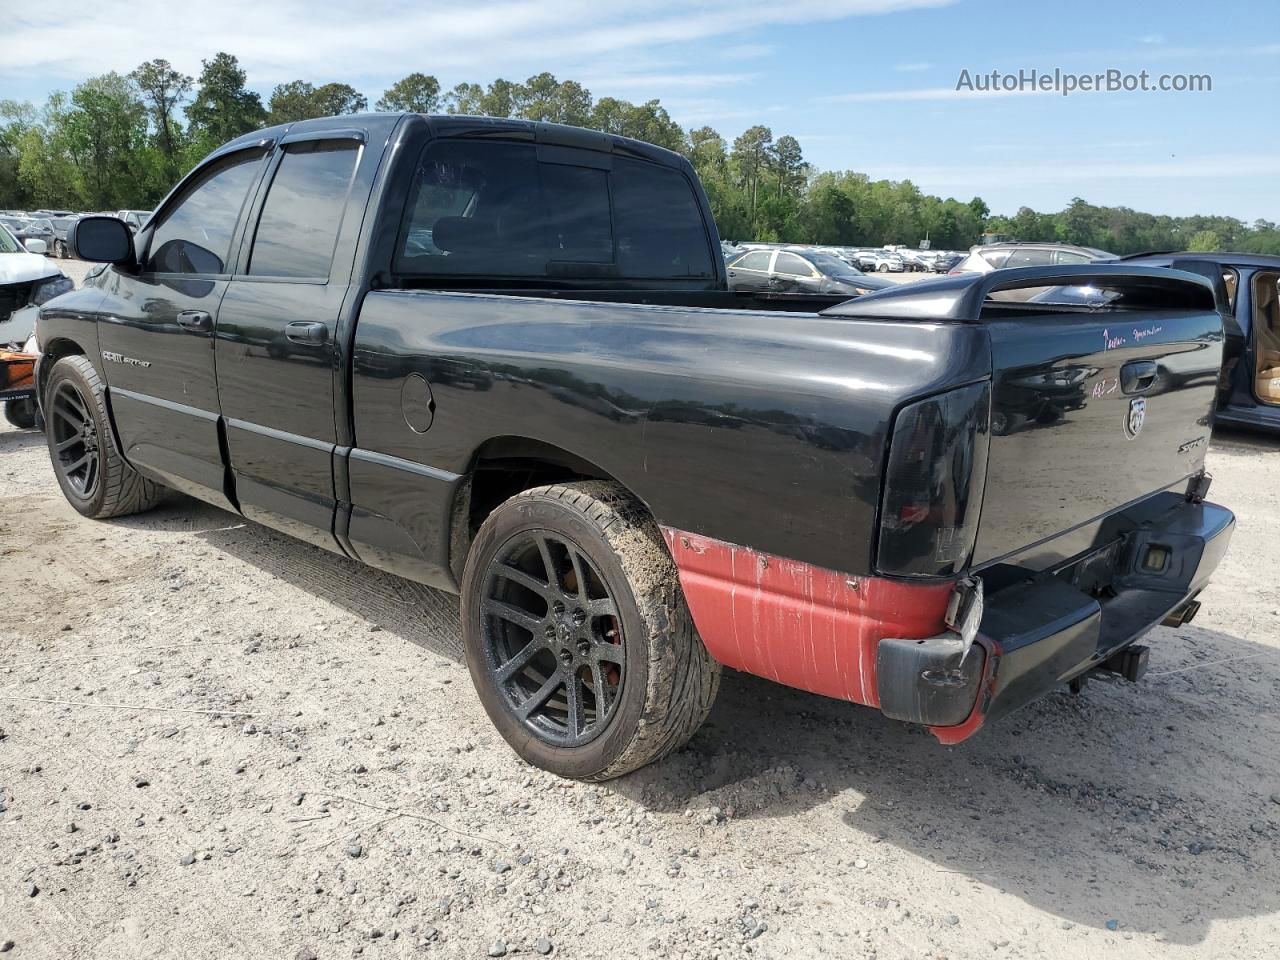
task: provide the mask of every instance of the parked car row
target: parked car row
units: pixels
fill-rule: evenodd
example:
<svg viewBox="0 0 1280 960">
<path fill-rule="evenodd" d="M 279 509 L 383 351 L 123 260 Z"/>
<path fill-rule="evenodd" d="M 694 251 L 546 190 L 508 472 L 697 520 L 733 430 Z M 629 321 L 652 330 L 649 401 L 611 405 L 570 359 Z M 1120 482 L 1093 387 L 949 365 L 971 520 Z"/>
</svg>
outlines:
<svg viewBox="0 0 1280 960">
<path fill-rule="evenodd" d="M 124 209 L 115 211 L 87 213 L 54 210 L 20 211 L 0 211 L 0 223 L 30 251 L 58 258 L 69 257 L 68 233 L 72 225 L 84 216 L 106 216 L 118 218 L 125 222 L 132 233 L 138 231 L 150 216 L 151 211 Z M 35 248 L 27 241 L 36 241 L 43 246 L 42 250 Z"/>
<path fill-rule="evenodd" d="M 31 250 L 20 241 L 4 222 L 7 218 L 0 217 L 0 348 L 20 348 L 30 336 L 33 331 L 37 307 L 57 296 L 73 289 L 74 284 L 58 267 L 39 255 L 43 250 Z"/>
</svg>

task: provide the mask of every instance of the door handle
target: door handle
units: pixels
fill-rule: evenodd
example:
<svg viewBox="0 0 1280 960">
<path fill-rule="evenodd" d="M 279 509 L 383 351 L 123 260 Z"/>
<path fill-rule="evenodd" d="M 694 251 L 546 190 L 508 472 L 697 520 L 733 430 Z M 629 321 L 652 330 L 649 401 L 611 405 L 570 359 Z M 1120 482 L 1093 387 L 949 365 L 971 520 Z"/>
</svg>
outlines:
<svg viewBox="0 0 1280 960">
<path fill-rule="evenodd" d="M 1157 375 L 1157 364 L 1153 361 L 1132 361 L 1125 364 L 1121 369 L 1121 384 L 1122 392 L 1126 394 L 1137 393 L 1145 390 L 1153 384 Z"/>
<path fill-rule="evenodd" d="M 213 329 L 213 321 L 211 315 L 204 311 L 182 311 L 177 314 L 177 322 L 180 327 L 195 332 L 207 333 Z"/>
<path fill-rule="evenodd" d="M 293 342 L 306 345 L 322 345 L 328 341 L 328 328 L 326 324 L 321 322 L 296 321 L 288 324 L 285 329 L 285 335 L 287 339 Z"/>
</svg>

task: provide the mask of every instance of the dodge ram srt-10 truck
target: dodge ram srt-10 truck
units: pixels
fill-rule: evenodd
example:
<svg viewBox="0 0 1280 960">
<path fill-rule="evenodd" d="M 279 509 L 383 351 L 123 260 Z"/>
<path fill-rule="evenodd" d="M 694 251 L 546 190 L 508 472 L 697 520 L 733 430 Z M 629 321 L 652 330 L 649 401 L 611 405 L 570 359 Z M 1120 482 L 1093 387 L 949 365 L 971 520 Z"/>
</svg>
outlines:
<svg viewBox="0 0 1280 960">
<path fill-rule="evenodd" d="M 246 135 L 217 150 L 180 182 L 136 236 L 114 218 L 82 218 L 69 239 L 76 256 L 109 265 L 41 310 L 39 383 L 54 471 L 69 502 L 86 517 L 107 518 L 149 509 L 169 487 L 372 566 L 460 595 L 466 659 L 484 708 L 512 747 L 529 762 L 567 777 L 609 779 L 680 746 L 709 714 L 723 665 L 875 708 L 955 744 L 1014 708 L 1099 669 L 1139 677 L 1147 652 L 1134 642 L 1156 624 L 1189 621 L 1234 528 L 1231 512 L 1207 502 L 1204 463 L 1224 332 L 1215 289 L 1205 276 L 1137 265 L 1043 267 L 941 278 L 860 297 L 774 297 L 730 293 L 709 204 L 688 162 L 677 154 L 619 137 L 539 122 L 372 114 L 301 122 Z M 1028 301 L 1026 289 L 1085 284 L 1114 292 L 1102 308 Z"/>
</svg>

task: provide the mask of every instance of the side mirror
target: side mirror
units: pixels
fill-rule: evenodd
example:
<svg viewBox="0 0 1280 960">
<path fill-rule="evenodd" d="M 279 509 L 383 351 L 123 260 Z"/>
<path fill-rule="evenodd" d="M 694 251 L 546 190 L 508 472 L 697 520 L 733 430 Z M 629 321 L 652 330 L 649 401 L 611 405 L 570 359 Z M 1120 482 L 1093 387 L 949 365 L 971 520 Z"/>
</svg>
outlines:
<svg viewBox="0 0 1280 960">
<path fill-rule="evenodd" d="M 47 245 L 45 241 L 38 239 L 33 238 L 24 240 L 24 248 L 30 253 L 43 255 L 47 253 Z"/>
<path fill-rule="evenodd" d="M 92 262 L 132 265 L 135 259 L 133 236 L 124 222 L 114 217 L 91 216 L 80 219 L 73 224 L 68 232 L 67 246 L 75 258 Z"/>
</svg>

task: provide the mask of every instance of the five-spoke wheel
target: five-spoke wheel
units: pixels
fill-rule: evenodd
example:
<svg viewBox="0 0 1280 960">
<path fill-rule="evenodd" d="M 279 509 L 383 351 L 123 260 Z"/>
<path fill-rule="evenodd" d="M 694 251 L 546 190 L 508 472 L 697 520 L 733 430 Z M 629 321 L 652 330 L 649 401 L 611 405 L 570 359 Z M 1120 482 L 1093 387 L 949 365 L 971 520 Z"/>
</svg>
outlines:
<svg viewBox="0 0 1280 960">
<path fill-rule="evenodd" d="M 468 666 L 484 707 L 500 733 L 526 761 L 563 776 L 599 780 L 618 776 L 659 758 L 684 743 L 708 715 L 721 672 L 697 636 L 679 584 L 679 576 L 659 529 L 644 507 L 617 484 L 597 479 L 532 488 L 510 498 L 488 514 L 471 544 L 462 581 L 463 633 Z"/>
<path fill-rule="evenodd" d="M 47 412 L 50 446 L 55 468 L 74 494 L 82 499 L 91 499 L 101 479 L 98 435 L 95 421 L 88 404 L 77 384 L 70 380 L 61 380 L 50 394 Z"/>
<path fill-rule="evenodd" d="M 490 564 L 482 609 L 485 647 L 489 668 L 514 712 L 536 735 L 552 743 L 568 746 L 582 744 L 601 733 L 616 706 L 625 672 L 624 641 L 619 625 L 617 608 L 600 574 L 576 544 L 547 530 L 530 530 L 509 540 L 497 562 Z"/>
</svg>

